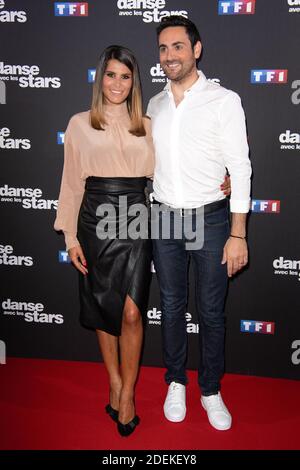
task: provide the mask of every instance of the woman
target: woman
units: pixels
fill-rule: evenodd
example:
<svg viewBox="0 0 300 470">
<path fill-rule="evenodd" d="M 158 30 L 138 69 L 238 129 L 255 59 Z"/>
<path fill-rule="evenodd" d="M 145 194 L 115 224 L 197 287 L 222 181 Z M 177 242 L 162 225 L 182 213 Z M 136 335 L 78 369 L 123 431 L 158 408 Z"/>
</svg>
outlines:
<svg viewBox="0 0 300 470">
<path fill-rule="evenodd" d="M 67 249 L 72 262 L 80 272 L 79 286 L 81 310 L 80 317 L 82 325 L 95 329 L 109 378 L 110 388 L 110 401 L 105 410 L 117 424 L 119 433 L 123 436 L 131 434 L 139 422 L 134 403 L 134 388 L 137 376 L 143 334 L 141 313 L 145 308 L 149 290 L 151 253 L 151 241 L 146 239 L 120 239 L 116 233 L 114 237 L 100 239 L 96 233 L 98 221 L 102 219 L 96 215 L 97 207 L 104 203 L 115 209 L 117 226 L 121 227 L 123 223 L 119 214 L 119 197 L 126 197 L 127 207 L 137 204 L 146 204 L 145 190 L 148 177 L 153 176 L 154 156 L 150 130 L 150 120 L 143 117 L 140 80 L 137 63 L 131 51 L 121 46 L 110 46 L 102 53 L 96 72 L 91 110 L 77 114 L 70 119 L 65 135 L 65 159 L 55 229 L 64 231 Z M 129 224 L 135 218 L 130 215 L 125 223 Z"/>
<path fill-rule="evenodd" d="M 109 376 L 110 392 L 110 401 L 105 410 L 116 423 L 121 436 L 129 436 L 140 422 L 135 412 L 134 388 L 138 372 L 143 333 L 141 313 L 145 310 L 149 290 L 151 253 L 151 243 L 149 239 L 119 237 L 119 233 L 136 219 L 132 215 L 122 219 L 119 201 L 125 201 L 128 209 L 135 204 L 146 205 L 145 189 L 148 177 L 152 177 L 154 166 L 154 154 L 150 128 L 150 120 L 142 115 L 141 87 L 137 63 L 131 51 L 121 46 L 110 46 L 102 53 L 96 72 L 91 110 L 77 114 L 70 119 L 65 135 L 65 157 L 55 229 L 64 231 L 67 250 L 74 265 L 79 270 L 80 320 L 83 325 L 95 329 L 105 365 Z M 113 229 L 105 237 L 103 227 L 111 222 Z M 113 220 L 106 218 L 106 209 L 114 209 Z M 225 192 L 229 185 L 225 183 L 222 188 Z"/>
</svg>

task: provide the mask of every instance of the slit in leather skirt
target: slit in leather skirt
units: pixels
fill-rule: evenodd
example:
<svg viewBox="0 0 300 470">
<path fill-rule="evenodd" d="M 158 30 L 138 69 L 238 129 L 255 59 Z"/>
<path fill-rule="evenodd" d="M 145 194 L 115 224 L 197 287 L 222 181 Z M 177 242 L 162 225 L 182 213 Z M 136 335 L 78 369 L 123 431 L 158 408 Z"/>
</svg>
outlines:
<svg viewBox="0 0 300 470">
<path fill-rule="evenodd" d="M 110 178 L 102 177 L 87 177 L 85 191 L 79 213 L 78 220 L 77 235 L 87 262 L 88 275 L 79 274 L 80 321 L 83 325 L 89 328 L 102 330 L 112 335 L 120 336 L 121 332 L 123 308 L 128 294 L 143 314 L 147 306 L 151 276 L 150 266 L 152 255 L 152 246 L 150 236 L 146 239 L 119 238 L 119 204 L 119 196 L 126 196 L 128 209 L 133 204 L 146 204 L 145 188 L 148 180 L 144 177 L 135 177 L 131 178 L 123 177 Z M 116 218 L 116 236 L 112 238 L 98 239 L 96 232 L 96 227 L 103 217 L 95 214 L 100 204 L 110 204 L 115 208 Z M 134 220 L 136 216 L 127 216 L 127 227 Z"/>
</svg>

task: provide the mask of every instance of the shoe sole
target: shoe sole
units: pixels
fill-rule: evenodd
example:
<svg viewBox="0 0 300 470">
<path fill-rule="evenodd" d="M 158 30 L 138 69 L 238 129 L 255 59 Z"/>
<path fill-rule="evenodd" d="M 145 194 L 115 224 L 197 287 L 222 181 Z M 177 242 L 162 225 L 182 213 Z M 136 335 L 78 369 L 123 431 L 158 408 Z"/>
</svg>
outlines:
<svg viewBox="0 0 300 470">
<path fill-rule="evenodd" d="M 182 418 L 176 418 L 168 417 L 164 409 L 164 415 L 167 420 L 171 422 L 181 422 L 185 419 L 186 415 L 186 412 Z"/>
<path fill-rule="evenodd" d="M 212 422 L 209 417 L 208 412 L 207 414 L 208 420 L 212 427 L 217 430 L 222 431 L 229 430 L 231 428 L 232 424 L 232 422 L 230 422 L 230 424 L 226 426 L 217 426 L 213 423 Z M 207 412 L 206 408 L 201 398 L 201 404 L 205 411 Z"/>
</svg>

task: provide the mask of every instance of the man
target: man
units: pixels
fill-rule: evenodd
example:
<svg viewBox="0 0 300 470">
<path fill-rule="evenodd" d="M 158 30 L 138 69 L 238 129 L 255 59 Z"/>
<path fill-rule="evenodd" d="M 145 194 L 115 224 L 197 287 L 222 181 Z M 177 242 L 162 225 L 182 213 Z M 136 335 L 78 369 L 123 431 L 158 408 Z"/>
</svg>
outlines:
<svg viewBox="0 0 300 470">
<path fill-rule="evenodd" d="M 179 216 L 192 218 L 193 227 L 202 223 L 201 210 L 204 218 L 204 247 L 187 249 L 184 235 L 179 239 L 174 236 L 175 227 L 169 238 L 153 240 L 154 260 L 160 287 L 162 314 L 163 354 L 167 369 L 165 380 L 169 386 L 164 406 L 165 417 L 172 422 L 182 421 L 186 416 L 185 387 L 187 382 L 186 373 L 187 337 L 185 316 L 188 292 L 188 264 L 190 258 L 195 266 L 196 302 L 200 326 L 201 344 L 199 374 L 202 407 L 207 411 L 210 424 L 219 431 L 231 428 L 231 416 L 222 399 L 220 391 L 220 382 L 224 367 L 224 305 L 228 279 L 245 266 L 248 260 L 246 237 L 246 218 L 250 203 L 250 186 L 251 168 L 249 158 L 244 114 L 239 95 L 207 80 L 202 72 L 196 68 L 202 47 L 198 30 L 190 20 L 180 16 L 172 16 L 162 20 L 157 30 L 161 66 L 169 80 L 164 90 L 150 100 L 147 113 L 151 117 L 156 156 L 156 165 L 153 186 L 154 201 L 162 208 L 161 219 L 173 213 L 173 221 Z M 227 168 L 231 176 L 230 225 L 228 214 L 228 202 L 220 188 Z"/>
</svg>

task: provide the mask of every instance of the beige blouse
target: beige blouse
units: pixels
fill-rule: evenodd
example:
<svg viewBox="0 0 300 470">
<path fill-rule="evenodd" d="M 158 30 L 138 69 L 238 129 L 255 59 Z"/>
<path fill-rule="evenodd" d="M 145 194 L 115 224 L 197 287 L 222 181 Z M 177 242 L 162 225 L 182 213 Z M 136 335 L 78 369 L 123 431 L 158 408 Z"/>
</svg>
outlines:
<svg viewBox="0 0 300 470">
<path fill-rule="evenodd" d="M 79 113 L 73 116 L 70 120 L 65 133 L 64 146 L 64 164 L 56 219 L 54 225 L 55 230 L 60 230 L 64 232 L 67 250 L 79 244 L 77 237 L 77 225 L 78 215 L 84 192 L 86 178 L 90 176 L 115 177 L 140 177 L 144 176 L 152 177 L 154 169 L 154 151 L 151 133 L 151 121 L 145 117 L 144 122 L 146 137 L 137 137 L 127 132 L 131 125 L 126 103 L 119 105 L 105 105 L 105 119 L 107 123 L 103 132 L 91 127 L 89 119 L 90 111 Z"/>
</svg>

